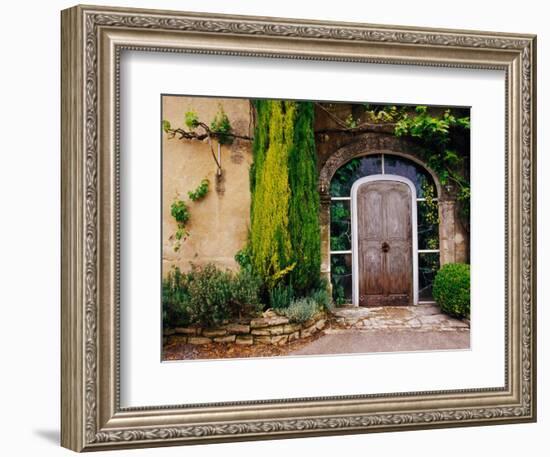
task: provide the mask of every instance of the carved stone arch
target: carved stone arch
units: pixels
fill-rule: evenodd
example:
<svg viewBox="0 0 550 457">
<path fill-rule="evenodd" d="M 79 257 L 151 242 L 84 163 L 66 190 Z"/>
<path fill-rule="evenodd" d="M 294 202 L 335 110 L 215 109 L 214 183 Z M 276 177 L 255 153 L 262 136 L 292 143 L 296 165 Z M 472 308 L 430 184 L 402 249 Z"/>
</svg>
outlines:
<svg viewBox="0 0 550 457">
<path fill-rule="evenodd" d="M 437 174 L 420 159 L 420 151 L 417 145 L 406 139 L 397 137 L 391 134 L 375 133 L 368 133 L 359 137 L 353 142 L 338 149 L 332 154 L 328 158 L 321 167 L 319 177 L 319 188 L 321 195 L 328 195 L 332 178 L 338 169 L 354 158 L 377 154 L 384 154 L 401 156 L 416 163 L 426 170 L 432 178 L 436 186 L 437 196 L 440 200 L 445 200 L 450 197 L 438 179 Z"/>
</svg>

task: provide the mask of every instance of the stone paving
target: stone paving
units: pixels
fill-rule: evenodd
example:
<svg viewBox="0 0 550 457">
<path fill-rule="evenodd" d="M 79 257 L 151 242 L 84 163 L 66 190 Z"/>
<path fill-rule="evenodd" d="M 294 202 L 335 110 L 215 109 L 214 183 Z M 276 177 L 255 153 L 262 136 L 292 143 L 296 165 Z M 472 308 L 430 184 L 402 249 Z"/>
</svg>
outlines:
<svg viewBox="0 0 550 457">
<path fill-rule="evenodd" d="M 401 307 L 376 307 L 370 308 L 349 306 L 336 308 L 332 313 L 329 327 L 324 329 L 321 337 L 302 347 L 291 351 L 288 355 L 345 354 L 383 352 L 447 350 L 467 350 L 470 346 L 470 333 L 469 322 L 451 317 L 441 312 L 437 305 L 424 305 Z"/>
<path fill-rule="evenodd" d="M 356 307 L 352 306 L 347 306 L 335 308 L 332 313 L 332 325 L 330 329 L 325 330 L 325 333 L 338 333 L 347 329 L 366 330 L 399 330 L 436 331 L 458 331 L 469 330 L 469 321 L 454 318 L 443 313 L 436 304 L 425 304 L 415 306 Z"/>
</svg>

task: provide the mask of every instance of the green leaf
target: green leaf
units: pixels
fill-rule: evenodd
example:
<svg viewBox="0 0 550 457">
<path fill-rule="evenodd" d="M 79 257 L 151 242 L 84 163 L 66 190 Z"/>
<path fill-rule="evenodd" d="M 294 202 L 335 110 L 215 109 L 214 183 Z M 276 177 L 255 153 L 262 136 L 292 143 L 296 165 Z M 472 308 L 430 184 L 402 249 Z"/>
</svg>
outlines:
<svg viewBox="0 0 550 457">
<path fill-rule="evenodd" d="M 219 109 L 215 117 L 211 123 L 210 127 L 213 133 L 217 135 L 218 140 L 220 144 L 232 144 L 233 138 L 227 134 L 232 132 L 232 128 L 228 117 L 224 110 L 222 105 L 220 103 Z"/>
<path fill-rule="evenodd" d="M 459 163 L 461 159 L 460 158 L 456 152 L 451 150 L 445 150 L 444 155 L 444 159 L 450 166 L 454 166 L 458 164 Z"/>
<path fill-rule="evenodd" d="M 187 111 L 185 114 L 185 124 L 188 128 L 192 129 L 196 128 L 199 124 L 199 121 L 197 113 L 193 111 Z"/>
<path fill-rule="evenodd" d="M 188 196 L 192 201 L 196 201 L 200 200 L 205 197 L 209 190 L 209 180 L 205 178 L 203 179 L 202 179 L 200 184 L 195 190 L 191 191 L 188 192 Z"/>
</svg>

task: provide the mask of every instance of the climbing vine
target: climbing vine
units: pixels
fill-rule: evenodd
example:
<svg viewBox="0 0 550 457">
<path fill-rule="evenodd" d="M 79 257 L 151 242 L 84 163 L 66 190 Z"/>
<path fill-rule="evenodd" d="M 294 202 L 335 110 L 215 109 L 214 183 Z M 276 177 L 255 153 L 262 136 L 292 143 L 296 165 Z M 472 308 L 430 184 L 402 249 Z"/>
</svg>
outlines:
<svg viewBox="0 0 550 457">
<path fill-rule="evenodd" d="M 433 184 L 429 183 L 427 179 L 424 176 L 421 181 L 421 187 L 424 200 L 419 202 L 418 203 L 418 215 L 419 223 L 418 232 L 420 247 L 422 249 L 438 249 L 439 245 L 439 237 L 438 228 L 440 221 L 438 204 L 436 200 L 435 188 Z"/>
<path fill-rule="evenodd" d="M 174 251 L 178 251 L 181 246 L 181 239 L 185 240 L 189 235 L 186 225 L 189 220 L 190 216 L 188 205 L 182 200 L 177 197 L 171 205 L 171 214 L 177 222 L 177 227 L 176 231 L 174 235 L 176 241 L 174 245 Z"/>
<path fill-rule="evenodd" d="M 190 217 L 190 212 L 188 204 L 177 196 L 171 205 L 171 214 L 177 223 L 177 228 L 174 236 L 175 240 L 174 247 L 174 251 L 177 252 L 181 247 L 181 240 L 185 241 L 189 236 L 190 234 L 186 227 Z M 209 190 L 209 179 L 204 178 L 196 189 L 188 192 L 189 198 L 194 202 L 202 200 L 207 194 Z"/>
<path fill-rule="evenodd" d="M 219 149 L 221 145 L 225 145 L 232 144 L 235 139 L 252 140 L 249 136 L 236 134 L 233 130 L 230 121 L 221 104 L 220 104 L 217 113 L 209 125 L 200 119 L 195 111 L 187 111 L 184 116 L 184 124 L 187 129 L 183 127 L 174 128 L 168 120 L 162 120 L 161 124 L 163 131 L 167 134 L 169 139 L 177 138 L 181 140 L 191 140 L 206 141 L 209 145 L 211 156 L 216 165 L 216 176 L 219 178 L 222 174 L 222 168 L 219 157 Z M 218 155 L 214 149 L 214 142 L 217 142 L 218 148 Z"/>
<path fill-rule="evenodd" d="M 193 190 L 188 192 L 188 196 L 191 200 L 195 202 L 200 200 L 205 197 L 209 190 L 209 180 L 206 178 L 204 178 L 196 189 Z"/>
<path fill-rule="evenodd" d="M 436 200 L 435 202 L 435 190 L 433 185 L 429 183 L 425 177 L 422 177 L 421 185 L 423 197 L 425 198 L 425 205 L 428 209 L 425 216 L 427 223 L 434 225 L 439 224 L 439 220 L 438 205 Z"/>
<path fill-rule="evenodd" d="M 470 116 L 461 117 L 454 115 L 450 109 L 445 110 L 440 116 L 429 114 L 427 106 L 417 106 L 413 115 L 406 113 L 395 123 L 395 135 L 400 136 L 409 136 L 418 140 L 422 147 L 422 157 L 430 168 L 437 174 L 442 185 L 455 187 L 460 215 L 467 229 L 469 220 L 470 186 L 468 172 L 468 155 L 462 154 L 458 151 L 459 146 L 463 148 L 468 145 L 458 145 L 458 135 L 453 135 L 457 130 L 470 130 Z"/>
<path fill-rule="evenodd" d="M 232 132 L 232 128 L 229 119 L 222 106 L 220 104 L 219 110 L 215 117 L 212 121 L 210 126 L 211 132 L 216 135 L 217 139 L 220 144 L 231 144 L 235 138 Z"/>
</svg>

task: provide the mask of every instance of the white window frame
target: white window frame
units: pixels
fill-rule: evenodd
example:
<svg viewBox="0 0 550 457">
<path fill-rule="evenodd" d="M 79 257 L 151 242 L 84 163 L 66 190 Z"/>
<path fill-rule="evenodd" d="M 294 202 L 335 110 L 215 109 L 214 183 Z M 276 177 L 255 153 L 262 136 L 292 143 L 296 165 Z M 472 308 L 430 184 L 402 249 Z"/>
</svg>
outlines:
<svg viewBox="0 0 550 457">
<path fill-rule="evenodd" d="M 356 293 L 354 284 L 356 284 L 357 272 L 354 268 L 353 253 L 354 249 L 353 240 L 353 215 L 351 219 L 352 239 L 351 250 L 329 250 L 329 265 L 332 265 L 332 255 L 341 255 L 352 254 L 352 303 L 356 306 L 358 306 L 358 301 L 354 298 Z M 418 297 L 419 293 L 418 276 L 419 254 L 434 253 L 440 253 L 440 247 L 437 249 L 416 249 L 415 254 L 413 251 L 413 263 L 417 266 L 414 269 L 413 273 L 416 277 L 416 292 L 414 302 L 415 304 L 433 303 L 433 300 L 423 301 L 419 301 Z M 381 174 L 374 175 L 370 175 L 361 179 L 367 178 L 373 176 L 395 176 L 411 181 L 406 178 L 399 175 L 386 175 L 385 170 L 385 154 L 380 152 L 381 160 Z M 331 197 L 331 201 L 350 201 L 350 212 L 353 213 L 352 206 L 352 192 L 350 192 L 350 196 Z M 422 197 L 416 197 L 413 203 L 414 211 L 417 212 L 417 208 L 418 202 L 426 201 L 426 198 Z M 417 236 L 413 236 L 414 242 L 418 247 L 418 226 L 416 221 L 414 228 Z M 414 194 L 416 195 L 416 188 L 413 183 Z M 434 201 L 438 201 L 438 197 L 431 199 Z M 377 154 L 368 154 L 371 155 L 379 155 Z M 358 292 L 356 296 L 358 297 Z"/>
</svg>

